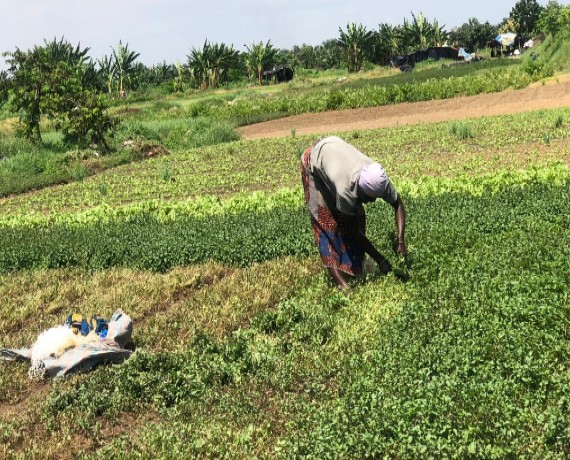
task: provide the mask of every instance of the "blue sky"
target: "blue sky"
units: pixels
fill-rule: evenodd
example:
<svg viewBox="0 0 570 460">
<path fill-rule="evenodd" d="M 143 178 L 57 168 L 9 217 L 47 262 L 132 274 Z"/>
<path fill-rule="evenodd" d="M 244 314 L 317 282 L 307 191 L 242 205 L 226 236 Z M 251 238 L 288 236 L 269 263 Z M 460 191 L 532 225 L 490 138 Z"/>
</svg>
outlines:
<svg viewBox="0 0 570 460">
<path fill-rule="evenodd" d="M 378 23 L 402 24 L 405 17 L 411 20 L 411 12 L 422 13 L 431 21 L 435 19 L 448 30 L 465 23 L 471 17 L 496 24 L 509 14 L 517 0 L 480 0 L 468 2 L 403 0 L 386 2 L 375 0 L 246 0 L 235 1 L 127 0 L 0 0 L 0 52 L 30 48 L 46 39 L 65 37 L 72 44 L 90 48 L 89 56 L 96 59 L 110 53 L 120 40 L 129 45 L 129 49 L 140 53 L 139 61 L 148 64 L 185 62 L 192 48 L 201 48 L 205 40 L 233 45 L 236 50 L 245 51 L 245 44 L 270 40 L 276 48 L 288 48 L 301 44 L 319 45 L 325 40 L 339 37 L 338 29 L 350 22 L 361 23 L 369 29 L 378 29 Z M 541 5 L 546 5 L 547 0 L 538 0 Z M 2 57 L 0 68 L 6 68 Z"/>
</svg>

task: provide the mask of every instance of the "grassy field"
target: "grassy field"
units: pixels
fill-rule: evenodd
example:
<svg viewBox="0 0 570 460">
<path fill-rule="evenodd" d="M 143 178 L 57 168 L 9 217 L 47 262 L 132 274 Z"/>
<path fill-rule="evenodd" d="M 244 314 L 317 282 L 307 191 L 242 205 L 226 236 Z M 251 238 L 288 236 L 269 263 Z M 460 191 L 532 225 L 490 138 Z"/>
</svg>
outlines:
<svg viewBox="0 0 570 460">
<path fill-rule="evenodd" d="M 389 276 L 372 274 L 352 282 L 352 292 L 343 295 L 329 283 L 314 247 L 300 186 L 299 155 L 312 139 L 296 136 L 281 140 L 231 141 L 216 145 L 183 146 L 173 140 L 169 155 L 119 165 L 69 183 L 0 199 L 0 333 L 3 347 L 28 347 L 43 329 L 61 323 L 72 310 L 109 316 L 119 307 L 133 317 L 135 354 L 123 364 L 56 381 L 29 381 L 26 363 L 0 363 L 0 458 L 305 458 L 537 458 L 565 459 L 570 455 L 570 197 L 570 110 L 560 109 L 518 115 L 348 133 L 342 135 L 385 166 L 405 202 L 408 213 L 407 238 L 412 255 L 404 262 L 393 253 L 394 223 L 391 208 L 381 202 L 367 206 L 369 235 L 396 268 Z M 159 106 L 148 105 L 140 128 L 148 134 L 166 117 Z"/>
</svg>

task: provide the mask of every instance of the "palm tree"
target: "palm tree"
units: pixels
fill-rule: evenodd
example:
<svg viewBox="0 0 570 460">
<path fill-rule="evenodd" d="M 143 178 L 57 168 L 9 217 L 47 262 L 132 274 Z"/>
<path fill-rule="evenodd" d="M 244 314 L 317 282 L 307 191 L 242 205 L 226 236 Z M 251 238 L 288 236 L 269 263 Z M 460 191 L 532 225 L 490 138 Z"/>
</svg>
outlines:
<svg viewBox="0 0 570 460">
<path fill-rule="evenodd" d="M 340 38 L 339 43 L 344 47 L 347 54 L 348 71 L 351 72 L 359 71 L 362 67 L 366 55 L 372 46 L 373 31 L 367 31 L 366 27 L 361 24 L 348 23 L 346 32 L 339 27 Z"/>
<path fill-rule="evenodd" d="M 121 40 L 119 42 L 117 50 L 112 49 L 112 57 L 113 69 L 115 76 L 118 80 L 118 90 L 120 95 L 124 94 L 127 85 L 130 81 L 130 77 L 134 73 L 136 68 L 135 63 L 140 54 L 133 51 L 129 51 L 128 46 L 128 42 L 124 47 Z"/>
<path fill-rule="evenodd" d="M 188 54 L 188 64 L 192 75 L 195 81 L 197 86 L 201 89 L 206 89 L 208 84 L 208 72 L 207 45 L 206 41 L 202 50 L 198 50 L 193 47 L 189 56 Z"/>
<path fill-rule="evenodd" d="M 247 51 L 245 58 L 246 67 L 251 74 L 257 76 L 258 84 L 261 85 L 262 83 L 263 70 L 274 66 L 275 57 L 278 51 L 269 41 L 265 44 L 261 41 L 258 43 L 254 43 L 249 46 L 245 44 Z"/>
<path fill-rule="evenodd" d="M 176 75 L 173 80 L 173 88 L 175 92 L 184 92 L 184 68 L 180 62 L 177 62 L 176 67 Z"/>
</svg>

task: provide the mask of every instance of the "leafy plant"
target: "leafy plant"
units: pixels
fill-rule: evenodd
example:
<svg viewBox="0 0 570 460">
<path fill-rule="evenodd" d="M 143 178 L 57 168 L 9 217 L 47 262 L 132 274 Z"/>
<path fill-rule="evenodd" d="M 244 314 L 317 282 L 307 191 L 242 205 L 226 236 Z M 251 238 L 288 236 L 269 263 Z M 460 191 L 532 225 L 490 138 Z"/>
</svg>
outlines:
<svg viewBox="0 0 570 460">
<path fill-rule="evenodd" d="M 123 46 L 121 39 L 116 49 L 112 49 L 112 53 L 111 62 L 112 70 L 109 74 L 109 78 L 113 79 L 116 78 L 117 82 L 117 87 L 119 95 L 122 99 L 131 82 L 131 77 L 134 73 L 136 69 L 136 60 L 140 54 L 128 49 L 128 43 Z"/>
<path fill-rule="evenodd" d="M 468 124 L 463 123 L 459 123 L 453 122 L 449 128 L 449 132 L 453 135 L 457 136 L 459 139 L 463 140 L 468 139 L 473 137 L 471 130 L 471 129 Z"/>
<path fill-rule="evenodd" d="M 259 85 L 262 85 L 263 81 L 263 71 L 271 68 L 275 63 L 275 57 L 278 51 L 271 43 L 269 39 L 265 44 L 262 41 L 253 43 L 249 45 L 245 45 L 247 51 L 244 57 L 246 67 L 250 74 L 250 76 L 255 76 Z"/>
</svg>

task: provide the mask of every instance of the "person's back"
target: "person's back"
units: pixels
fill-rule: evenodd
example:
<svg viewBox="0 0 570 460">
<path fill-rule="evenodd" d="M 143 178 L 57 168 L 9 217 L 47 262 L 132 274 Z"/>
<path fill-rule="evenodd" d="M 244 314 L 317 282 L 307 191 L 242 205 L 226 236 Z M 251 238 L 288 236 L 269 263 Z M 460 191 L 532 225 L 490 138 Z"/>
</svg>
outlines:
<svg viewBox="0 0 570 460">
<path fill-rule="evenodd" d="M 355 215 L 358 197 L 358 183 L 359 175 L 363 167 L 374 162 L 353 146 L 335 136 L 329 136 L 319 141 L 313 146 L 310 157 L 311 172 L 321 180 L 332 196 L 337 209 L 345 214 Z"/>
</svg>

